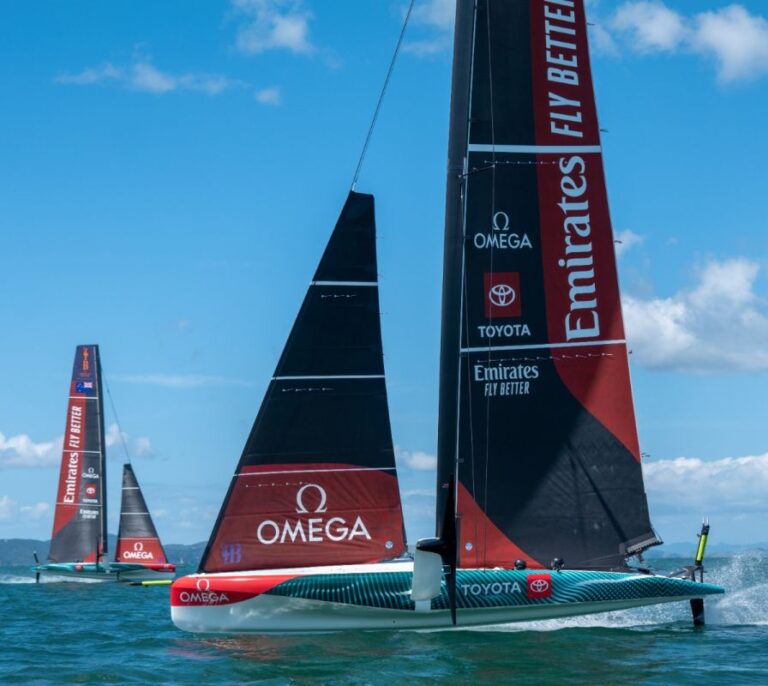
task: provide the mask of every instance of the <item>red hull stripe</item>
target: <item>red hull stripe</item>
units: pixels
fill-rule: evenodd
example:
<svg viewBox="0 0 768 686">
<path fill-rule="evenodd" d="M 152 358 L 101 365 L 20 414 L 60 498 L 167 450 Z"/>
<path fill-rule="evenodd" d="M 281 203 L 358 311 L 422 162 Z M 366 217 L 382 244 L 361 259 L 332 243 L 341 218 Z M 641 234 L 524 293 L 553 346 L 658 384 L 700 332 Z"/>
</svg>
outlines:
<svg viewBox="0 0 768 686">
<path fill-rule="evenodd" d="M 209 576 L 193 577 L 185 577 L 175 580 L 171 588 L 171 607 L 196 606 L 217 606 L 238 603 L 268 592 L 280 584 L 296 577 L 298 575 L 271 575 L 269 576 L 259 576 L 213 577 Z"/>
</svg>

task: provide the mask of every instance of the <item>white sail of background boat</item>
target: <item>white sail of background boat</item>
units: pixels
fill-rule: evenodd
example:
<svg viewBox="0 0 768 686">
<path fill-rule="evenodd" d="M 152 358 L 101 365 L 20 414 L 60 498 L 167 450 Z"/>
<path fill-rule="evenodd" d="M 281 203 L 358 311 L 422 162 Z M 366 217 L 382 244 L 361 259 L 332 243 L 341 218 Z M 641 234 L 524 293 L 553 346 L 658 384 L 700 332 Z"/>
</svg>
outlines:
<svg viewBox="0 0 768 686">
<path fill-rule="evenodd" d="M 414 560 L 396 559 L 405 546 L 388 414 L 380 334 L 372 196 L 350 194 L 303 304 L 242 455 L 197 574 L 175 581 L 171 595 L 172 617 L 177 626 L 190 631 L 270 632 L 470 626 L 569 616 L 689 599 L 700 616 L 701 599 L 723 589 L 686 578 L 660 576 L 629 566 L 628 559 L 659 543 L 651 525 L 642 477 L 598 127 L 590 74 L 584 0 L 457 0 L 446 210 L 438 442 L 437 538 L 418 542 Z M 704 535 L 694 570 L 701 570 Z"/>
</svg>

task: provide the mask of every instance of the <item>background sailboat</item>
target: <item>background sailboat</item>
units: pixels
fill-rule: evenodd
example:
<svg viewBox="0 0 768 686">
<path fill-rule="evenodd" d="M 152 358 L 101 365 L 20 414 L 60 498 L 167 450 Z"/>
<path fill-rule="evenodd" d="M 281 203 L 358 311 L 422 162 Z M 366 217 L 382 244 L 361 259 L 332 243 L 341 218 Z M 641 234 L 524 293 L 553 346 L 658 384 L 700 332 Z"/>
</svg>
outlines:
<svg viewBox="0 0 768 686">
<path fill-rule="evenodd" d="M 459 0 L 457 5 L 446 216 L 438 450 L 438 537 L 419 543 L 414 561 L 383 561 L 385 557 L 355 558 L 357 550 L 379 550 L 393 540 L 391 531 L 370 531 L 365 541 L 308 539 L 305 532 L 334 516 L 347 523 L 350 499 L 362 499 L 368 512 L 392 503 L 390 490 L 360 487 L 357 474 L 342 466 L 332 481 L 334 494 L 347 492 L 339 514 L 307 463 L 307 455 L 342 453 L 348 463 L 350 433 L 362 445 L 378 433 L 347 405 L 322 402 L 322 392 L 337 393 L 342 384 L 339 350 L 357 351 L 366 335 L 378 334 L 378 318 L 338 321 L 333 310 L 306 309 L 322 277 L 316 275 L 267 395 L 198 574 L 175 581 L 171 592 L 172 618 L 179 627 L 195 631 L 247 631 L 262 632 L 467 626 L 577 615 L 701 597 L 723 592 L 716 586 L 631 570 L 626 559 L 659 542 L 651 526 L 642 480 L 598 130 L 589 67 L 584 8 L 582 0 Z M 297 330 L 310 331 L 300 364 L 290 375 L 282 368 Z M 359 253 L 346 249 L 335 263 L 334 278 L 358 265 Z M 329 299 L 357 298 L 360 282 L 349 282 L 345 291 L 317 291 Z M 266 406 L 278 398 L 286 392 L 285 410 L 268 423 Z M 314 398 L 328 414 L 304 410 L 294 398 Z M 340 219 L 325 255 L 340 241 Z M 269 466 L 282 461 L 300 465 L 297 470 Z M 370 379 L 372 367 L 364 364 L 357 373 Z M 282 441 L 265 442 L 274 427 Z M 316 491 L 310 508 L 302 497 Z"/>
<path fill-rule="evenodd" d="M 108 561 L 106 505 L 107 501 L 103 387 L 99 349 L 97 345 L 79 345 L 76 349 L 67 409 L 67 416 L 51 543 L 47 562 L 34 567 L 37 580 L 42 575 L 68 578 L 72 580 L 125 581 L 172 578 L 175 568 L 167 560 L 130 464 L 124 466 L 120 525 L 115 562 Z"/>
</svg>

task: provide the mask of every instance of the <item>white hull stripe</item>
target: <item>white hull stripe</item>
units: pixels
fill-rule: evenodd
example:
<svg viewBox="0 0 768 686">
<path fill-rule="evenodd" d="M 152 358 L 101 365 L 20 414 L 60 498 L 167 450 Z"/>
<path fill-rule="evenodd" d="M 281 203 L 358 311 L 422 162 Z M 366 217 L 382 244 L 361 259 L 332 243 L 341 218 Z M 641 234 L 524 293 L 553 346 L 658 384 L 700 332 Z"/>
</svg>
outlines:
<svg viewBox="0 0 768 686">
<path fill-rule="evenodd" d="M 602 152 L 601 146 L 551 146 L 529 145 L 501 145 L 479 144 L 469 144 L 468 149 L 469 152 L 476 152 L 510 154 L 518 153 L 539 154 L 600 153 Z"/>
<path fill-rule="evenodd" d="M 487 346 L 478 347 L 464 348 L 460 350 L 461 354 L 480 352 L 509 351 L 524 350 L 538 350 L 568 348 L 622 345 L 627 342 L 624 340 L 604 340 L 602 341 L 576 342 L 557 343 L 534 345 Z"/>
<path fill-rule="evenodd" d="M 363 468 L 365 467 L 352 467 L 348 468 L 316 469 L 289 470 L 275 471 L 266 471 L 242 473 L 233 475 L 236 477 L 246 477 L 268 475 L 297 474 L 318 473 L 348 472 L 371 471 L 395 471 L 397 467 Z"/>
<path fill-rule="evenodd" d="M 311 380 L 329 380 L 352 379 L 385 379 L 384 375 L 320 375 L 316 376 L 276 376 L 271 379 L 274 381 L 288 381 Z"/>
<path fill-rule="evenodd" d="M 378 282 L 368 282 L 346 281 L 314 281 L 309 285 L 314 286 L 351 286 L 370 287 L 374 287 L 378 286 Z"/>
</svg>

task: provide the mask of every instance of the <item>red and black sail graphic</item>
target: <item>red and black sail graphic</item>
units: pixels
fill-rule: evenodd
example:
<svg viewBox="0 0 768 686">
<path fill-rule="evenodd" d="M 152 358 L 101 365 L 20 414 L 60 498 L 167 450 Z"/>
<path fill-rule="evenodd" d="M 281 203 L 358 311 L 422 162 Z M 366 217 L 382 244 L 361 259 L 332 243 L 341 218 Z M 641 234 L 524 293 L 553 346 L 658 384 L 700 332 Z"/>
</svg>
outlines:
<svg viewBox="0 0 768 686">
<path fill-rule="evenodd" d="M 123 468 L 122 491 L 119 529 L 115 555 L 115 562 L 146 564 L 145 565 L 167 564 L 167 558 L 148 509 L 131 464 L 126 463 Z"/>
<path fill-rule="evenodd" d="M 395 557 L 405 550 L 403 522 L 389 418 L 381 339 L 373 196 L 351 192 L 347 200 L 295 322 L 243 452 L 202 561 L 200 570 L 208 572 L 375 562 Z"/>
<path fill-rule="evenodd" d="M 473 25 L 457 31 L 458 74 L 454 79 L 446 250 L 439 448 L 439 483 L 458 473 L 459 556 L 463 567 L 511 566 L 520 558 L 532 566 L 546 566 L 559 557 L 571 568 L 614 568 L 624 566 L 626 556 L 658 542 L 651 528 L 642 478 L 611 229 L 589 61 L 583 0 L 478 0 L 474 10 L 464 10 Z"/>
<path fill-rule="evenodd" d="M 77 347 L 70 386 L 60 474 L 49 558 L 53 562 L 97 562 L 106 551 L 106 521 L 104 429 L 101 372 L 98 345 L 82 345 Z"/>
</svg>

